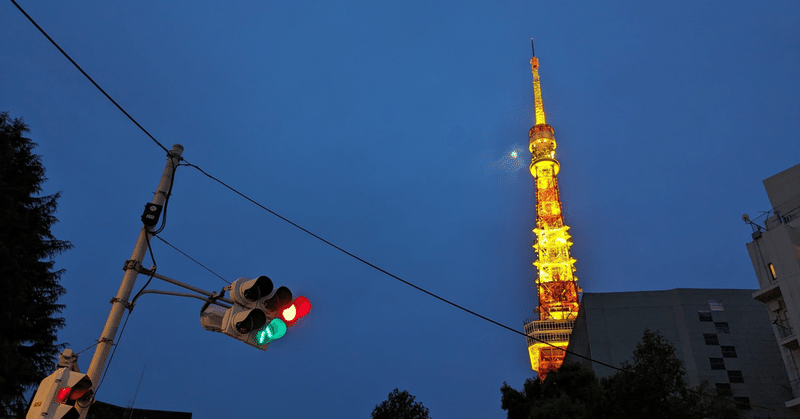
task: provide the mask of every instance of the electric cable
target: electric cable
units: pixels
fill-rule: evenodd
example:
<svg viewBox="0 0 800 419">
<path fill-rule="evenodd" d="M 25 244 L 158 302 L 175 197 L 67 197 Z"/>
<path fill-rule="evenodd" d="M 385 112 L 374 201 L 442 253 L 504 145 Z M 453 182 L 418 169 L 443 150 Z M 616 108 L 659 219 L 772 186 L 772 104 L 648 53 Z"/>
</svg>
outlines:
<svg viewBox="0 0 800 419">
<path fill-rule="evenodd" d="M 74 354 L 77 355 L 78 355 L 98 345 L 99 343 L 99 341 L 98 341 L 86 348 Z"/>
<path fill-rule="evenodd" d="M 164 239 L 160 236 L 155 236 L 155 237 L 174 249 L 192 261 L 206 270 L 219 278 L 223 281 L 230 285 L 232 283 L 212 270 L 175 246 Z"/>
<path fill-rule="evenodd" d="M 206 172 L 199 167 L 189 162 L 184 159 L 184 165 L 195 168 L 204 175 L 220 184 L 253 204 L 328 245 L 376 270 L 428 295 L 459 309 L 505 329 L 560 350 L 566 353 L 593 363 L 607 367 L 620 372 L 631 374 L 636 374 L 636 372 L 615 366 L 577 353 L 568 349 L 560 347 L 517 330 L 466 308 L 418 286 L 395 275 L 334 244 L 270 209 L 224 182 Z M 690 388 L 689 391 L 693 393 L 718 399 L 729 400 L 723 396 L 707 393 Z M 751 404 L 752 407 L 773 411 L 778 411 L 768 407 Z"/>
<path fill-rule="evenodd" d="M 127 117 L 155 143 L 169 155 L 169 150 L 163 145 L 141 125 L 129 114 L 103 89 L 59 46 L 34 20 L 15 0 L 10 0 L 18 9 L 65 57 L 105 96 Z"/>
<path fill-rule="evenodd" d="M 114 344 L 114 348 L 111 353 L 108 361 L 105 366 L 102 377 L 97 385 L 94 389 L 94 393 L 91 397 L 94 399 L 99 390 L 99 389 L 103 382 L 113 360 L 116 351 L 118 347 L 127 324 L 132 310 L 129 309 L 125 320 L 117 337 L 117 341 Z"/>
<path fill-rule="evenodd" d="M 209 178 L 219 183 L 257 206 L 326 244 L 380 272 L 445 303 L 507 330 L 558 349 L 582 359 L 623 372 L 631 372 L 621 368 L 587 357 L 526 334 L 475 312 L 428 291 L 385 270 L 367 261 L 319 236 L 271 210 L 222 181 L 204 171 L 200 168 L 186 161 L 187 166 L 193 167 Z M 84 76 L 132 122 L 154 142 L 170 156 L 170 151 L 162 144 L 129 114 L 103 89 L 53 40 L 15 0 L 10 0 L 15 6 Z M 154 276 L 150 276 L 145 285 L 133 299 L 126 318 L 119 335 L 118 342 L 121 338 L 133 307 L 133 302 L 140 296 Z M 115 345 L 103 375 L 96 389 L 98 390 L 104 379 L 119 342 Z M 156 235 L 156 237 L 163 241 L 206 269 L 227 282 L 226 280 Z M 164 219 L 161 226 L 157 232 L 162 231 L 166 221 L 166 215 L 167 199 L 164 209 Z M 773 410 L 762 406 L 751 405 L 750 406 Z M 150 251 L 155 266 L 155 261 L 151 249 Z M 173 176 L 176 171 L 173 167 Z M 150 244 L 148 239 L 148 249 Z"/>
<path fill-rule="evenodd" d="M 140 290 L 128 304 L 128 311 L 124 322 L 117 337 L 117 340 L 106 364 L 104 368 L 103 374 L 99 382 L 95 388 L 94 393 L 92 397 L 94 398 L 103 382 L 113 360 L 116 351 L 118 347 L 133 309 L 136 301 L 152 280 L 157 268 L 157 265 L 151 247 L 150 248 L 149 232 L 145 232 L 145 236 L 151 258 L 153 265 L 150 276 L 144 285 Z"/>
<path fill-rule="evenodd" d="M 152 280 L 157 270 L 157 264 L 154 258 L 153 252 L 150 243 L 149 232 L 145 232 L 145 237 L 149 252 L 153 265 L 152 269 L 150 271 L 150 275 L 148 279 L 144 285 L 134 297 L 130 300 L 128 310 L 132 312 L 136 301 L 140 296 Z"/>
<path fill-rule="evenodd" d="M 582 355 L 529 335 L 464 307 L 438 295 L 401 278 L 342 248 L 314 233 L 283 216 L 268 208 L 219 179 L 209 174 L 199 167 L 185 160 L 184 164 L 197 170 L 206 176 L 222 185 L 255 205 L 306 233 L 332 247 L 366 265 L 417 290 L 461 310 L 495 325 L 526 337 L 541 343 L 543 343 L 585 360 L 620 371 L 626 371 L 618 367 Z"/>
<path fill-rule="evenodd" d="M 359 261 L 403 283 L 446 303 L 484 320 L 518 334 L 549 345 L 581 358 L 613 369 L 623 371 L 619 368 L 578 354 L 526 334 L 475 312 L 437 295 L 399 277 L 351 253 L 306 229 L 262 205 L 256 201 L 196 166 L 184 160 L 187 166 L 193 167 L 208 177 L 224 186 L 257 206 L 334 248 Z M 69 61 L 124 114 L 152 140 L 170 156 L 169 150 L 165 147 L 132 117 L 81 68 L 14 0 L 10 0 L 23 14 Z M 145 288 L 143 287 L 133 300 L 135 300 Z M 150 282 L 152 275 L 145 286 Z"/>
<path fill-rule="evenodd" d="M 172 167 L 172 172 L 169 185 L 168 191 L 166 192 L 165 201 L 163 206 L 162 221 L 161 226 L 151 233 L 155 236 L 163 231 L 166 225 L 167 219 L 167 211 L 174 183 L 174 179 L 177 168 L 181 163 L 175 164 L 173 160 L 173 154 L 170 152 L 168 152 L 168 159 Z"/>
</svg>

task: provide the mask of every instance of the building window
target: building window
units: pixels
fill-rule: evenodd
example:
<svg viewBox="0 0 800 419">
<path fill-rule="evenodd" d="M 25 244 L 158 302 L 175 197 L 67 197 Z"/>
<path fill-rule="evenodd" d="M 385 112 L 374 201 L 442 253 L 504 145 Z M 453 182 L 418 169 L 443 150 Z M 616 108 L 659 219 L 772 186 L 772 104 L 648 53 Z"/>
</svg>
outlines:
<svg viewBox="0 0 800 419">
<path fill-rule="evenodd" d="M 736 408 L 740 410 L 751 410 L 751 407 L 750 402 L 748 397 L 734 397 L 735 405 L 736 403 Z"/>
<path fill-rule="evenodd" d="M 724 307 L 721 301 L 713 300 L 709 300 L 709 307 L 711 311 L 724 311 Z"/>
<path fill-rule="evenodd" d="M 717 334 L 703 334 L 704 339 L 706 345 L 719 345 L 718 337 Z"/>
<path fill-rule="evenodd" d="M 712 322 L 713 320 L 712 316 L 710 311 L 703 310 L 699 310 L 698 312 L 699 320 L 701 321 L 708 322 Z"/>
<path fill-rule="evenodd" d="M 730 383 L 716 383 L 717 394 L 720 396 L 732 396 L 732 392 Z"/>
<path fill-rule="evenodd" d="M 723 358 L 737 358 L 737 356 L 736 351 L 734 346 L 721 346 L 721 349 Z"/>
<path fill-rule="evenodd" d="M 744 383 L 744 378 L 743 380 L 742 372 L 737 370 L 729 370 L 727 372 L 730 384 L 731 383 Z"/>
<path fill-rule="evenodd" d="M 730 334 L 730 330 L 729 326 L 727 322 L 715 322 L 715 327 L 718 333 L 725 334 Z"/>
<path fill-rule="evenodd" d="M 713 370 L 725 370 L 725 367 L 723 358 L 709 358 L 710 363 L 712 371 Z"/>
<path fill-rule="evenodd" d="M 774 266 L 772 263 L 768 263 L 767 265 L 769 269 L 771 276 L 773 280 L 777 279 L 776 271 Z"/>
</svg>

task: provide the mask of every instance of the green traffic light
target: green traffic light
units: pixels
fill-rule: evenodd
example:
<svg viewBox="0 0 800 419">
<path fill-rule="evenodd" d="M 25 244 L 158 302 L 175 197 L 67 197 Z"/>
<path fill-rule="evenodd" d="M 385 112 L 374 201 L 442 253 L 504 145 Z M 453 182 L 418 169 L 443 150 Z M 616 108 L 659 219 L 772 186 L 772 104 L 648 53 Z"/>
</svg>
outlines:
<svg viewBox="0 0 800 419">
<path fill-rule="evenodd" d="M 271 321 L 262 329 L 257 332 L 255 336 L 255 340 L 257 344 L 261 345 L 269 343 L 269 342 L 280 338 L 286 334 L 287 327 L 283 320 L 276 318 Z"/>
</svg>

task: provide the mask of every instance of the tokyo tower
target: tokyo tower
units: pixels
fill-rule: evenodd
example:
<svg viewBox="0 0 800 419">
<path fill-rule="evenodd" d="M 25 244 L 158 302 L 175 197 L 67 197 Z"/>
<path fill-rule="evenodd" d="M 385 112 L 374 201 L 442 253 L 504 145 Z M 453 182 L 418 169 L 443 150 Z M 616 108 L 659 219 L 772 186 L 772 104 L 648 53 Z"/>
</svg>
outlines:
<svg viewBox="0 0 800 419">
<path fill-rule="evenodd" d="M 557 179 L 561 164 L 555 158 L 556 142 L 553 128 L 546 123 L 541 91 L 539 71 L 539 62 L 534 53 L 530 61 L 533 77 L 535 125 L 529 130 L 529 149 L 532 155 L 530 170 L 536 184 L 536 212 L 535 245 L 537 259 L 533 264 L 537 269 L 536 285 L 538 296 L 538 305 L 535 315 L 527 319 L 524 323 L 532 369 L 538 372 L 539 378 L 543 380 L 548 372 L 557 370 L 563 362 L 566 347 L 578 313 L 580 289 L 574 274 L 576 260 L 570 256 L 571 237 L 568 232 L 569 228 L 564 222 Z"/>
</svg>

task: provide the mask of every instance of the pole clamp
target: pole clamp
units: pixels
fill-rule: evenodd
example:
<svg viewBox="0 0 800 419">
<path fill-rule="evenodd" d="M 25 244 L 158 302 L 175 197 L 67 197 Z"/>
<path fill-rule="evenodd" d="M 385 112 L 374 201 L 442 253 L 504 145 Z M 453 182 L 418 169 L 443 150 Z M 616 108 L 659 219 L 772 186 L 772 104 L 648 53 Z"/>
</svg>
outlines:
<svg viewBox="0 0 800 419">
<path fill-rule="evenodd" d="M 132 269 L 137 270 L 141 267 L 141 263 L 139 261 L 135 260 L 126 260 L 124 264 L 122 269 L 125 271 L 126 270 Z"/>
<path fill-rule="evenodd" d="M 207 309 L 210 304 L 214 303 L 217 299 L 222 298 L 224 297 L 226 288 L 224 287 L 218 294 L 216 293 L 209 297 L 208 298 L 202 307 L 200 311 L 202 313 Z"/>
<path fill-rule="evenodd" d="M 132 305 L 128 302 L 118 298 L 119 297 L 115 297 L 110 300 L 110 303 L 114 304 L 115 303 L 120 303 L 127 309 L 131 309 L 132 307 Z"/>
<path fill-rule="evenodd" d="M 140 263 L 137 268 L 137 271 L 141 274 L 147 275 L 150 276 L 154 275 L 156 271 L 156 266 L 153 266 L 149 269 L 144 268 Z"/>
</svg>

